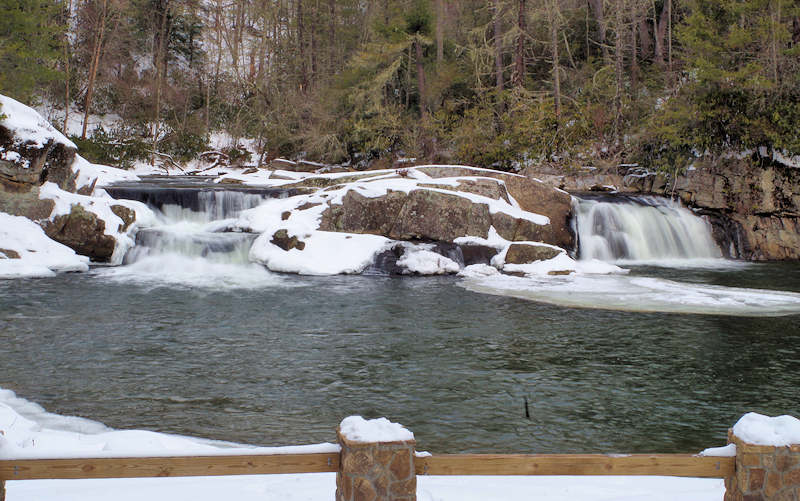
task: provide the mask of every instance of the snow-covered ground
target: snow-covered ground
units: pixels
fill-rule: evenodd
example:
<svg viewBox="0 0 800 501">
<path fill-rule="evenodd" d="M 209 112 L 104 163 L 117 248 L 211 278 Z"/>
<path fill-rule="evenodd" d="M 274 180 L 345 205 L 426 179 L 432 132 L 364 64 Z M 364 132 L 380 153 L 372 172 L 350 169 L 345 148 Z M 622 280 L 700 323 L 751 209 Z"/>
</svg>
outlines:
<svg viewBox="0 0 800 501">
<path fill-rule="evenodd" d="M 261 448 L 137 430 L 115 431 L 91 420 L 50 414 L 36 404 L 18 397 L 11 390 L 0 390 L 0 459 L 78 457 L 115 457 L 182 455 L 310 453 L 338 451 L 336 444 L 319 444 L 299 447 Z M 216 501 L 220 499 L 234 499 L 238 501 L 333 501 L 335 491 L 335 473 L 210 477 L 89 480 L 39 480 L 11 481 L 7 483 L 7 501 L 129 501 L 147 499 L 151 501 Z M 543 501 L 676 501 L 721 501 L 724 494 L 724 481 L 716 479 L 628 476 L 623 477 L 513 476 L 418 476 L 418 500 L 423 501 L 528 501 L 535 492 L 535 499 Z M 402 433 L 388 424 L 369 433 Z"/>
</svg>

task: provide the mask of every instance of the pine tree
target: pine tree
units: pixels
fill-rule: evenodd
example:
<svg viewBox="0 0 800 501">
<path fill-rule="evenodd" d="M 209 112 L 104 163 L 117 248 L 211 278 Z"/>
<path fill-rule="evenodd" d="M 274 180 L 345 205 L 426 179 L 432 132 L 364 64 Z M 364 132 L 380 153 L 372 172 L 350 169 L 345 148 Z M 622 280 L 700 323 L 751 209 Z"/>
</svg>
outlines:
<svg viewBox="0 0 800 501">
<path fill-rule="evenodd" d="M 0 92 L 11 95 L 20 100 L 27 102 L 40 93 L 43 84 L 56 80 L 60 76 L 56 66 L 61 59 L 64 27 L 58 22 L 64 7 L 56 0 L 0 0 L 0 79 Z"/>
</svg>

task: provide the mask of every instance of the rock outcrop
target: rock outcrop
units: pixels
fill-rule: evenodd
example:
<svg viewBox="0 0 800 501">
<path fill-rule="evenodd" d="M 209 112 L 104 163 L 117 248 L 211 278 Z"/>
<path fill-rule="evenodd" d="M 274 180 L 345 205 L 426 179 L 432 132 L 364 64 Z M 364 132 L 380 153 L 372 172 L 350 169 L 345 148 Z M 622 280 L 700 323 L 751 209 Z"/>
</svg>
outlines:
<svg viewBox="0 0 800 501">
<path fill-rule="evenodd" d="M 416 188 L 407 192 L 390 190 L 383 196 L 365 196 L 352 188 L 343 196 L 341 204 L 332 204 L 323 212 L 320 230 L 327 231 L 374 234 L 397 240 L 414 240 L 452 242 L 459 237 L 470 236 L 486 239 L 492 226 L 503 239 L 510 241 L 538 241 L 569 249 L 574 248 L 574 237 L 569 226 L 571 199 L 568 194 L 529 179 L 501 173 L 485 178 L 473 179 L 468 176 L 483 175 L 487 172 L 461 167 L 429 167 L 418 169 L 429 175 L 433 173 L 444 179 L 447 173 L 448 184 L 432 181 L 419 182 Z M 549 222 L 540 224 L 528 217 L 492 209 L 479 199 L 462 196 L 458 193 L 468 193 L 509 204 L 509 195 L 519 204 L 519 208 L 532 215 L 546 215 Z"/>
<path fill-rule="evenodd" d="M 108 261 L 114 253 L 118 235 L 127 231 L 137 218 L 135 212 L 109 198 L 88 197 L 93 193 L 97 178 L 82 171 L 92 172 L 93 166 L 77 155 L 77 147 L 32 109 L 4 96 L 0 96 L 4 118 L 0 123 L 0 212 L 24 217 L 38 223 L 49 237 L 96 261 Z M 92 202 L 85 207 L 74 203 L 69 211 L 56 211 L 56 202 L 52 196 L 43 196 L 45 182 L 50 193 L 79 193 Z M 106 226 L 108 217 L 115 221 L 112 229 Z M 114 216 L 118 216 L 123 223 L 118 225 Z M 107 209 L 96 212 L 95 206 Z"/>
<path fill-rule="evenodd" d="M 590 191 L 594 184 L 612 185 L 620 192 L 646 193 L 677 198 L 700 214 L 706 216 L 713 226 L 715 238 L 726 256 L 750 260 L 800 260 L 800 168 L 777 162 L 757 154 L 746 156 L 721 158 L 708 156 L 697 159 L 687 172 L 676 179 L 671 179 L 661 173 L 647 172 L 637 168 L 630 169 L 623 175 L 613 174 L 600 174 L 590 171 L 564 175 L 531 171 L 527 174 L 540 178 L 549 184 L 574 192 Z"/>
</svg>

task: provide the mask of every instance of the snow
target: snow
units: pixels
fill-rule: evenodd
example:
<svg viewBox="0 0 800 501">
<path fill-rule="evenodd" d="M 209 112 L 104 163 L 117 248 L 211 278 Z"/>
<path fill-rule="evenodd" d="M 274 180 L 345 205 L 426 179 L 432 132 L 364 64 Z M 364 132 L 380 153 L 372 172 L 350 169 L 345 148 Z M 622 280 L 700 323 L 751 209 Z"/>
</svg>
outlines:
<svg viewBox="0 0 800 501">
<path fill-rule="evenodd" d="M 568 276 L 540 276 L 532 273 L 524 277 L 505 276 L 469 277 L 458 284 L 471 291 L 512 297 L 567 307 L 603 309 L 626 311 L 705 314 L 732 316 L 771 316 L 794 315 L 800 313 L 800 293 L 756 289 L 738 288 L 681 282 L 656 278 L 618 274 L 601 275 L 588 273 L 580 268 L 575 273 Z"/>
<path fill-rule="evenodd" d="M 91 163 L 77 154 L 72 165 L 72 171 L 77 174 L 76 181 L 76 188 L 79 189 L 85 186 L 89 186 L 96 181 L 96 186 L 107 186 L 116 182 L 129 181 L 136 181 L 140 180 L 139 176 L 132 172 L 108 166 Z"/>
<path fill-rule="evenodd" d="M 459 264 L 448 258 L 432 251 L 413 247 L 409 247 L 397 262 L 397 265 L 403 267 L 410 273 L 414 273 L 422 275 L 436 275 L 452 273 L 458 273 L 460 269 Z"/>
<path fill-rule="evenodd" d="M 414 440 L 413 433 L 398 423 L 394 423 L 385 418 L 380 418 L 367 420 L 360 416 L 349 416 L 341 421 L 339 430 L 343 437 L 352 442 L 365 443 L 397 442 Z"/>
<path fill-rule="evenodd" d="M 113 430 L 100 423 L 88 419 L 49 413 L 39 405 L 18 397 L 13 391 L 0 388 L 0 440 L 0 459 L 41 459 L 107 457 L 159 457 L 183 455 L 226 455 L 335 453 L 339 451 L 339 445 L 329 443 L 283 447 L 260 447 L 140 430 Z"/>
<path fill-rule="evenodd" d="M 57 130 L 35 110 L 7 96 L 0 94 L 0 115 L 7 116 L 0 123 L 11 131 L 22 142 L 42 147 L 50 141 L 62 144 L 71 148 L 78 149 L 73 143 Z"/>
<path fill-rule="evenodd" d="M 774 446 L 778 447 L 783 446 L 800 445 L 800 420 L 794 417 L 786 415 L 774 417 L 765 416 L 754 412 L 750 412 L 741 417 L 733 428 L 734 435 L 746 443 L 755 445 Z"/>
<path fill-rule="evenodd" d="M 73 250 L 48 238 L 40 226 L 26 218 L 0 212 L 0 248 L 14 251 L 21 257 L 17 259 L 10 259 L 0 249 L 0 279 L 17 278 L 49 277 L 53 276 L 58 272 L 66 272 L 87 271 L 89 259 L 85 257 L 77 255 Z"/>
<path fill-rule="evenodd" d="M 728 444 L 728 445 L 720 447 L 709 448 L 705 449 L 699 453 L 699 456 L 710 457 L 736 457 L 736 444 Z"/>
<path fill-rule="evenodd" d="M 288 236 L 296 236 L 306 244 L 303 250 L 293 249 L 286 251 L 271 243 L 273 233 L 268 231 L 257 238 L 250 251 L 251 260 L 263 264 L 272 271 L 313 275 L 353 274 L 362 272 L 373 260 L 376 255 L 390 245 L 391 241 L 381 236 L 314 231 L 309 233 L 294 234 L 290 231 Z"/>
<path fill-rule="evenodd" d="M 207 455 L 316 453 L 336 453 L 340 449 L 335 443 L 288 447 L 257 447 L 136 430 L 116 431 L 92 420 L 48 413 L 39 405 L 18 397 L 12 391 L 0 389 L 0 428 L 5 434 L 0 437 L 0 458 L 75 457 L 162 456 L 192 454 Z M 10 481 L 6 484 L 8 501 L 36 500 L 41 501 L 134 501 L 145 499 L 152 501 L 216 501 L 221 498 L 242 501 L 333 501 L 335 494 L 335 473 L 313 474 L 249 475 L 241 476 L 83 480 L 40 480 Z M 417 496 L 420 501 L 528 501 L 533 491 L 541 501 L 627 501 L 636 500 L 673 501 L 677 499 L 696 501 L 722 501 L 725 486 L 721 479 L 633 476 L 417 476 Z M 380 438 L 407 439 L 411 431 L 367 420 L 367 430 Z M 356 429 L 365 431 L 357 419 L 347 417 Z"/>
</svg>

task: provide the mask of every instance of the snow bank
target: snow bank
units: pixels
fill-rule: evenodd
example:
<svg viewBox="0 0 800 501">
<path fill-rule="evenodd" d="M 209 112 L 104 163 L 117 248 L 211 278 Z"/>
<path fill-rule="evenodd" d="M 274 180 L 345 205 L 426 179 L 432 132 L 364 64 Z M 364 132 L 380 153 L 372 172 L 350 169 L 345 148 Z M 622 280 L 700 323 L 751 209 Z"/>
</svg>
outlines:
<svg viewBox="0 0 800 501">
<path fill-rule="evenodd" d="M 89 258 L 77 255 L 73 250 L 48 238 L 40 226 L 26 218 L 0 212 L 0 279 L 17 278 L 48 277 L 54 276 L 56 272 L 64 272 L 87 271 Z M 4 251 L 13 251 L 19 255 L 19 259 L 12 259 Z"/>
<path fill-rule="evenodd" d="M 267 231 L 257 238 L 250 251 L 250 259 L 266 266 L 272 271 L 313 275 L 353 274 L 362 272 L 373 261 L 375 256 L 392 242 L 382 236 L 313 231 L 309 233 L 294 234 L 290 232 L 290 236 L 297 236 L 306 245 L 303 250 L 293 249 L 286 251 L 271 243 L 272 233 Z"/>
<path fill-rule="evenodd" d="M 0 445 L 0 459 L 9 459 L 107 457 L 159 457 L 181 455 L 229 455 L 274 454 L 333 453 L 339 452 L 339 445 L 327 443 L 302 446 L 276 447 L 259 447 L 139 430 L 113 430 L 100 423 L 82 418 L 56 415 L 45 411 L 41 406 L 16 396 L 13 391 L 0 388 Z"/>
<path fill-rule="evenodd" d="M 398 423 L 394 423 L 385 418 L 380 418 L 367 420 L 360 416 L 351 416 L 342 420 L 339 427 L 340 433 L 348 440 L 352 442 L 369 443 L 410 441 L 415 439 L 413 433 Z"/>
<path fill-rule="evenodd" d="M 9 97 L 0 94 L 0 114 L 7 116 L 0 124 L 12 131 L 20 140 L 42 147 L 50 141 L 63 144 L 68 147 L 77 149 L 76 145 L 57 130 L 35 110 Z"/>
<path fill-rule="evenodd" d="M 786 415 L 770 417 L 751 412 L 741 417 L 733 428 L 733 434 L 745 442 L 753 445 L 776 446 L 800 445 L 800 420 L 794 417 Z"/>
<path fill-rule="evenodd" d="M 103 165 L 91 163 L 79 155 L 76 155 L 71 168 L 76 175 L 76 188 L 80 189 L 87 186 L 91 186 L 94 182 L 96 186 L 107 186 L 115 182 L 140 180 L 139 176 L 132 172 Z"/>
</svg>

